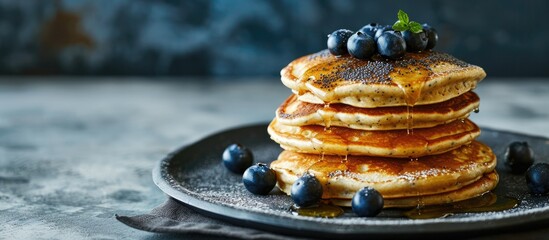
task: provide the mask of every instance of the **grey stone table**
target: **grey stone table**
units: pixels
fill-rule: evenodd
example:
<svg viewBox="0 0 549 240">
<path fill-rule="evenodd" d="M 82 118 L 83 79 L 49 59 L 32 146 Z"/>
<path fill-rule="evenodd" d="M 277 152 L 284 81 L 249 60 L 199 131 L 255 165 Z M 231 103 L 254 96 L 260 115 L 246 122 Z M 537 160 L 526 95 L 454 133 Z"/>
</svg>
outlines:
<svg viewBox="0 0 549 240">
<path fill-rule="evenodd" d="M 182 237 L 138 231 L 116 221 L 113 214 L 132 215 L 143 214 L 166 200 L 166 196 L 151 181 L 151 169 L 156 162 L 172 150 L 228 127 L 272 120 L 275 108 L 291 93 L 277 79 L 255 79 L 235 80 L 230 83 L 213 79 L 172 79 L 46 78 L 18 78 L 2 77 L 0 81 L 0 239 L 164 239 Z M 471 118 L 482 126 L 549 137 L 549 79 L 486 79 L 477 90 L 481 98 L 481 110 Z M 538 234 L 548 234 L 549 230 L 541 230 L 531 233 L 521 233 L 511 238 Z"/>
</svg>

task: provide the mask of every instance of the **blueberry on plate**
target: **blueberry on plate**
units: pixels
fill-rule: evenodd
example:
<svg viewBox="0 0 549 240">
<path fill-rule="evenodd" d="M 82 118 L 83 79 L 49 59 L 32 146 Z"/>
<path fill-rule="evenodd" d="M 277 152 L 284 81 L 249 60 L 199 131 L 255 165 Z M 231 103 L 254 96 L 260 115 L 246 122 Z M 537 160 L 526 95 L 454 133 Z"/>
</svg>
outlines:
<svg viewBox="0 0 549 240">
<path fill-rule="evenodd" d="M 361 217 L 373 217 L 379 214 L 383 208 L 384 204 L 384 200 L 382 196 L 378 191 L 373 188 L 369 187 L 365 187 L 360 190 L 356 192 L 352 199 L 352 209 L 354 213 Z"/>
<path fill-rule="evenodd" d="M 377 41 L 380 36 L 385 32 L 389 31 L 393 31 L 393 30 L 392 26 L 388 25 L 386 26 L 381 26 L 377 27 L 374 37 L 374 40 Z"/>
<path fill-rule="evenodd" d="M 224 151 L 222 155 L 223 162 L 226 168 L 235 173 L 241 174 L 249 167 L 253 164 L 253 157 L 252 153 L 249 149 L 244 146 L 240 144 L 230 144 Z"/>
<path fill-rule="evenodd" d="M 392 31 L 388 31 L 381 34 L 381 35 L 377 40 L 377 48 L 379 53 L 384 57 L 391 59 L 396 59 L 400 58 L 405 55 L 406 49 L 406 45 L 405 41 L 401 35 L 396 32 Z"/>
<path fill-rule="evenodd" d="M 359 31 L 352 35 L 347 42 L 347 46 L 349 54 L 354 57 L 360 59 L 369 59 L 376 51 L 376 44 L 374 40 L 371 36 L 366 34 Z"/>
<path fill-rule="evenodd" d="M 323 191 L 321 183 L 315 177 L 315 176 L 309 173 L 305 173 L 305 174 L 296 180 L 293 184 L 291 188 L 291 197 L 295 204 L 300 207 L 305 207 L 313 205 L 319 202 L 322 196 Z"/>
<path fill-rule="evenodd" d="M 425 33 L 425 32 L 414 33 L 410 31 L 406 30 L 406 31 L 401 32 L 402 36 L 404 39 L 406 43 L 406 47 L 407 51 L 412 52 L 417 52 L 425 50 L 426 47 L 428 42 L 428 39 Z"/>
<path fill-rule="evenodd" d="M 373 38 L 375 37 L 375 34 L 378 28 L 382 26 L 376 23 L 371 23 L 362 27 L 358 32 L 361 32 L 368 35 Z"/>
<path fill-rule="evenodd" d="M 527 170 L 526 175 L 526 182 L 529 189 L 532 194 L 538 195 L 545 194 L 549 192 L 549 164 L 545 163 L 538 163 L 533 165 Z"/>
<path fill-rule="evenodd" d="M 423 24 L 423 30 L 425 33 L 428 39 L 428 42 L 425 49 L 427 50 L 432 49 L 435 47 L 438 41 L 438 35 L 436 29 L 427 24 Z"/>
<path fill-rule="evenodd" d="M 506 150 L 504 158 L 505 160 L 504 162 L 507 167 L 510 168 L 513 173 L 523 173 L 533 164 L 534 160 L 534 152 L 529 146 L 527 142 L 512 142 Z"/>
<path fill-rule="evenodd" d="M 265 195 L 269 193 L 273 189 L 276 184 L 276 176 L 275 172 L 271 169 L 264 163 L 258 163 L 246 169 L 242 177 L 242 181 L 247 190 L 254 194 Z"/>
<path fill-rule="evenodd" d="M 353 32 L 349 30 L 345 29 L 339 29 L 328 35 L 327 46 L 329 51 L 334 55 L 338 56 L 340 55 L 344 55 L 348 53 L 347 48 L 347 42 L 351 35 L 353 35 Z"/>
</svg>

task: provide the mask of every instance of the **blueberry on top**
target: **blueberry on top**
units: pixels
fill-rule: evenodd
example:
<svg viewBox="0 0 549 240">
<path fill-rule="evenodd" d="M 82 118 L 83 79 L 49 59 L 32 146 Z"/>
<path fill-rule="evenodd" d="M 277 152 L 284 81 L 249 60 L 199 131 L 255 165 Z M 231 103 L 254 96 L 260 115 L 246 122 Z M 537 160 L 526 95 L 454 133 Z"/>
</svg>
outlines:
<svg viewBox="0 0 549 240">
<path fill-rule="evenodd" d="M 261 163 L 258 163 L 246 169 L 243 175 L 242 181 L 247 190 L 255 194 L 264 195 L 269 193 L 273 188 L 276 184 L 276 173 L 265 164 Z"/>
<path fill-rule="evenodd" d="M 230 144 L 224 151 L 222 155 L 222 159 L 224 164 L 226 168 L 235 173 L 242 174 L 248 167 L 252 165 L 253 161 L 253 157 L 252 153 L 249 149 L 244 146 L 240 144 Z"/>
<path fill-rule="evenodd" d="M 534 152 L 529 146 L 527 142 L 512 142 L 508 147 L 505 153 L 504 162 L 507 167 L 510 168 L 513 173 L 523 173 L 533 164 L 534 160 Z"/>
<path fill-rule="evenodd" d="M 526 179 L 527 185 L 531 193 L 537 195 L 545 194 L 549 192 L 549 164 L 545 163 L 538 163 L 533 165 L 527 170 L 526 175 Z"/>
<path fill-rule="evenodd" d="M 349 54 L 356 58 L 361 59 L 369 59 L 376 51 L 376 44 L 372 36 L 366 34 L 359 31 L 352 35 L 349 39 L 347 45 L 348 50 Z"/>
<path fill-rule="evenodd" d="M 313 174 L 306 173 L 296 180 L 293 184 L 291 188 L 291 197 L 295 204 L 300 207 L 305 207 L 313 205 L 319 202 L 321 198 L 323 193 L 323 189 L 321 183 L 317 180 Z"/>
<path fill-rule="evenodd" d="M 427 46 L 428 40 L 427 36 L 424 32 L 414 33 L 408 30 L 401 32 L 402 36 L 404 39 L 406 43 L 406 47 L 407 51 L 412 52 L 417 52 L 425 50 L 426 46 Z"/>
<path fill-rule="evenodd" d="M 354 213 L 361 217 L 373 217 L 379 214 L 383 208 L 384 204 L 384 200 L 382 196 L 378 191 L 373 188 L 369 187 L 365 187 L 360 190 L 356 192 L 352 199 L 352 209 Z"/>
<path fill-rule="evenodd" d="M 368 35 L 373 38 L 375 37 L 375 34 L 378 28 L 382 26 L 376 23 L 371 23 L 362 27 L 358 32 L 361 32 Z"/>
<path fill-rule="evenodd" d="M 380 54 L 384 57 L 391 59 L 398 59 L 405 55 L 406 49 L 406 45 L 405 41 L 401 35 L 396 32 L 392 31 L 386 31 L 381 34 L 377 40 L 377 48 Z"/>
<path fill-rule="evenodd" d="M 436 29 L 432 28 L 431 26 L 427 24 L 423 24 L 423 30 L 425 33 L 428 39 L 428 42 L 425 49 L 427 50 L 432 49 L 435 47 L 438 41 L 438 35 Z"/>
<path fill-rule="evenodd" d="M 327 46 L 329 51 L 334 55 L 338 56 L 347 54 L 347 42 L 349 38 L 353 33 L 352 31 L 345 29 L 339 29 L 328 35 Z"/>
<path fill-rule="evenodd" d="M 381 26 L 377 28 L 374 36 L 374 40 L 377 41 L 379 37 L 380 37 L 382 33 L 389 31 L 393 31 L 393 30 L 392 26 L 386 25 L 388 26 Z"/>
</svg>

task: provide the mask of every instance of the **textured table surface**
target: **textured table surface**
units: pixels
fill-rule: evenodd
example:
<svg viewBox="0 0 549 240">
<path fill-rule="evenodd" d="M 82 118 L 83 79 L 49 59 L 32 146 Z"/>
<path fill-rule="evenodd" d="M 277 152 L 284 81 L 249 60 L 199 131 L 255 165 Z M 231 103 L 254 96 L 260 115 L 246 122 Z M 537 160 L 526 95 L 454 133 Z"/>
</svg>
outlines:
<svg viewBox="0 0 549 240">
<path fill-rule="evenodd" d="M 116 221 L 113 214 L 132 215 L 145 213 L 165 201 L 166 197 L 151 181 L 151 171 L 154 164 L 169 152 L 183 145 L 225 128 L 271 120 L 275 109 L 291 92 L 275 79 L 249 79 L 228 84 L 224 81 L 197 79 L 190 81 L 179 79 L 143 79 L 19 78 L 1 77 L 0 82 L 0 223 L 0 239 L 168 239 L 181 237 L 134 230 Z M 493 128 L 549 137 L 549 79 L 486 79 L 476 91 L 481 98 L 480 114 L 473 114 L 472 119 L 479 125 Z M 517 235 L 547 234 L 548 229 L 532 232 L 520 233 Z"/>
</svg>

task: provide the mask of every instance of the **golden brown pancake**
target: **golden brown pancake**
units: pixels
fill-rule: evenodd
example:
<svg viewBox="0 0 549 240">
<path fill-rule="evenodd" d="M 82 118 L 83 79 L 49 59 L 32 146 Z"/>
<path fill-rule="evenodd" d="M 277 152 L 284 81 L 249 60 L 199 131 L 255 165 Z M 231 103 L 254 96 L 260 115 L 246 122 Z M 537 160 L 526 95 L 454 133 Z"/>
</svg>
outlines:
<svg viewBox="0 0 549 240">
<path fill-rule="evenodd" d="M 366 130 L 388 130 L 414 128 L 426 128 L 450 122 L 459 119 L 467 118 L 471 112 L 479 107 L 479 97 L 473 92 L 468 92 L 455 98 L 440 103 L 427 105 L 420 105 L 413 107 L 406 107 L 402 106 L 394 107 L 366 108 L 359 108 L 344 104 L 331 104 L 328 106 L 320 104 L 315 104 L 299 101 L 297 95 L 292 95 L 278 108 L 276 113 L 277 119 L 280 124 L 296 126 L 310 125 L 335 126 Z"/>
<path fill-rule="evenodd" d="M 443 154 L 426 156 L 416 159 L 400 159 L 380 157 L 360 156 L 348 156 L 346 161 L 343 157 L 332 155 L 303 154 L 290 151 L 284 151 L 279 155 L 278 160 L 272 162 L 271 167 L 277 174 L 277 184 L 280 189 L 288 194 L 294 181 L 307 172 L 311 173 L 319 180 L 323 187 L 323 199 L 350 199 L 360 189 L 367 186 L 373 187 L 382 194 L 385 199 L 423 196 L 443 193 L 457 190 L 480 179 L 486 173 L 492 172 L 496 165 L 496 158 L 489 147 L 474 140 L 472 143 Z"/>
<path fill-rule="evenodd" d="M 292 184 L 306 172 L 313 174 L 323 185 L 323 199 L 338 205 L 349 206 L 350 200 L 359 189 L 367 186 L 375 188 L 383 195 L 386 207 L 406 207 L 449 203 L 476 197 L 494 188 L 499 180 L 495 170 L 496 158 L 489 147 L 474 140 L 480 133 L 480 129 L 466 117 L 479 106 L 479 98 L 472 90 L 486 75 L 482 68 L 459 60 L 448 54 L 432 51 L 417 53 L 407 53 L 400 60 L 388 60 L 377 55 L 368 60 L 357 59 L 350 56 L 334 56 L 325 50 L 295 60 L 281 70 L 281 81 L 295 93 L 278 108 L 275 118 L 267 128 L 271 138 L 285 149 L 271 165 L 277 176 L 277 186 L 289 195 Z"/>
<path fill-rule="evenodd" d="M 457 148 L 462 145 L 473 141 L 480 133 L 480 129 L 474 123 L 467 119 L 462 121 L 460 120 L 430 128 L 412 129 L 408 135 L 408 130 L 398 130 L 376 131 L 359 130 L 342 127 L 331 127 L 328 129 L 319 125 L 291 126 L 280 124 L 275 118 L 268 127 L 268 131 L 272 139 L 281 145 L 283 149 L 304 153 L 310 153 L 336 155 L 358 155 L 381 156 L 397 158 L 419 157 L 425 155 L 442 153 Z"/>
<path fill-rule="evenodd" d="M 476 181 L 459 189 L 453 191 L 430 195 L 399 198 L 384 199 L 384 208 L 390 208 L 415 207 L 425 205 L 435 205 L 453 203 L 480 196 L 496 187 L 499 180 L 499 177 L 495 170 L 484 175 L 483 177 Z M 351 199 L 330 199 L 330 202 L 335 205 L 351 207 Z"/>
<path fill-rule="evenodd" d="M 449 54 L 431 51 L 426 51 L 419 53 L 406 53 L 401 60 L 389 60 L 376 56 L 370 60 L 357 59 L 350 56 L 334 56 L 324 49 L 323 51 L 296 59 L 287 66 L 281 70 L 281 79 L 283 83 L 299 96 L 299 100 L 316 104 L 335 103 L 343 103 L 354 106 L 368 108 L 394 106 L 409 106 L 431 104 L 445 101 L 458 96 L 475 88 L 478 82 L 482 80 L 486 75 L 483 69 L 477 66 L 466 63 L 453 57 Z"/>
</svg>

